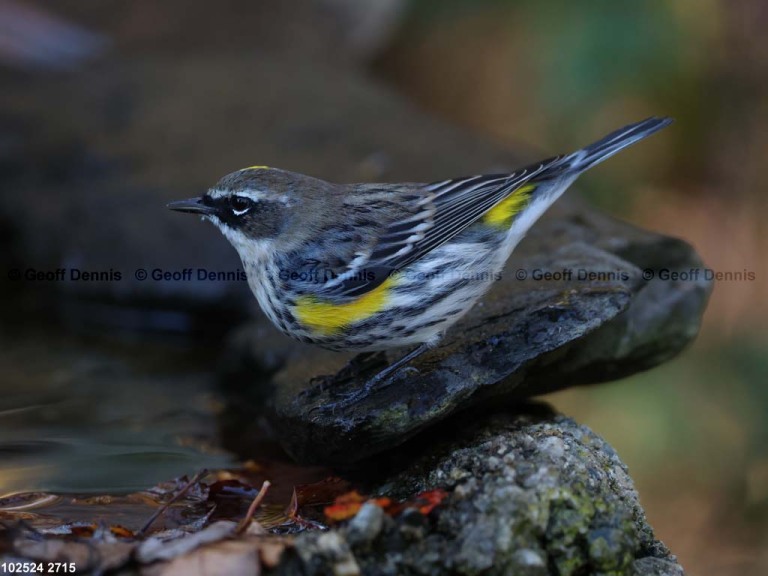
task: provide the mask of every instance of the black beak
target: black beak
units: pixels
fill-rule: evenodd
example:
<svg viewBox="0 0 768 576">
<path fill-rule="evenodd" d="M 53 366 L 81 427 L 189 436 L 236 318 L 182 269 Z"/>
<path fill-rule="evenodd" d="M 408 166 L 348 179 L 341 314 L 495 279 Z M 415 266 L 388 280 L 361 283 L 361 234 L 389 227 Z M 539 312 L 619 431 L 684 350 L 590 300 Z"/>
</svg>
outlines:
<svg viewBox="0 0 768 576">
<path fill-rule="evenodd" d="M 204 204 L 202 197 L 171 202 L 166 206 L 171 210 L 188 213 L 192 213 L 206 215 L 214 214 L 216 211 L 214 207 Z"/>
</svg>

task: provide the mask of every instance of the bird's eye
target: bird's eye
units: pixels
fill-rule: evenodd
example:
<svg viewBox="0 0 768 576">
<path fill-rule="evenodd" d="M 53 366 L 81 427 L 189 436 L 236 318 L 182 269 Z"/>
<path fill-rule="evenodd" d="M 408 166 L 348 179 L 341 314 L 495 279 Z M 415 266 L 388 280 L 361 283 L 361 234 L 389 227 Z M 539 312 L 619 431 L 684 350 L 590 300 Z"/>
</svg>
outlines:
<svg viewBox="0 0 768 576">
<path fill-rule="evenodd" d="M 235 215 L 239 216 L 244 214 L 250 210 L 253 205 L 253 201 L 248 198 L 243 196 L 233 195 L 230 199 L 230 207 Z"/>
</svg>

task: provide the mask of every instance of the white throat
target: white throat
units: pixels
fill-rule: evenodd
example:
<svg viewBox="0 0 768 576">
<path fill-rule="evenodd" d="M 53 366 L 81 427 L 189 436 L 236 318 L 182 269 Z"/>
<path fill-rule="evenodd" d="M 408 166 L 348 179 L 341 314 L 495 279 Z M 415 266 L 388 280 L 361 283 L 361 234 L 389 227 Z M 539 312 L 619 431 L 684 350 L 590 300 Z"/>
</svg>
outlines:
<svg viewBox="0 0 768 576">
<path fill-rule="evenodd" d="M 213 220 L 216 225 L 237 251 L 242 261 L 250 289 L 259 303 L 262 309 L 274 325 L 279 325 L 274 298 L 274 290 L 270 289 L 272 285 L 269 278 L 275 274 L 274 265 L 272 258 L 274 249 L 272 241 L 265 239 L 256 239 L 248 238 L 238 231 L 232 229 Z"/>
<path fill-rule="evenodd" d="M 249 238 L 240 232 L 220 223 L 212 218 L 212 221 L 237 251 L 246 269 L 251 268 L 259 268 L 268 260 L 272 252 L 271 246 L 272 242 L 266 239 L 257 239 Z"/>
</svg>

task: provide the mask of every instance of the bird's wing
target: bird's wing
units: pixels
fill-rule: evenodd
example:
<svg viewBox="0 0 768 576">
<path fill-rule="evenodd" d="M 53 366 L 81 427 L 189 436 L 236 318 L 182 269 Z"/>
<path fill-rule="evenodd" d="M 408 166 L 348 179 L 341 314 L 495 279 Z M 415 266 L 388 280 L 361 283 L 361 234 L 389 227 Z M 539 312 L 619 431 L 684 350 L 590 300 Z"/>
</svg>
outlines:
<svg viewBox="0 0 768 576">
<path fill-rule="evenodd" d="M 382 284 L 389 276 L 421 258 L 460 233 L 478 220 L 499 202 L 545 171 L 557 170 L 564 157 L 560 156 L 526 167 L 511 174 L 474 176 L 443 181 L 396 193 L 400 199 L 400 205 L 407 204 L 407 210 L 388 224 L 382 225 L 371 242 L 366 244 L 342 267 L 338 268 L 334 278 L 324 284 L 320 294 L 333 298 L 351 298 L 360 296 Z"/>
</svg>

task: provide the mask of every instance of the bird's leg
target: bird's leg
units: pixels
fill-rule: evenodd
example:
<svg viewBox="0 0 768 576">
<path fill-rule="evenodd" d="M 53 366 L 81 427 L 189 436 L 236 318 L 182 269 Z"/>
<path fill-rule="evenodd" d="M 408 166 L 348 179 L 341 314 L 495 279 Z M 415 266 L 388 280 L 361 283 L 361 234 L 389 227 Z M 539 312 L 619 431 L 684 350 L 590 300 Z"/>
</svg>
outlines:
<svg viewBox="0 0 768 576">
<path fill-rule="evenodd" d="M 406 354 L 394 363 L 379 372 L 370 379 L 360 388 L 348 394 L 342 394 L 340 399 L 323 406 L 323 410 L 333 410 L 351 405 L 371 393 L 372 391 L 386 387 L 389 383 L 385 383 L 387 378 L 399 369 L 413 360 L 431 348 L 432 346 L 427 343 L 423 343 L 413 350 Z"/>
<path fill-rule="evenodd" d="M 345 380 L 353 377 L 364 369 L 373 359 L 382 354 L 380 351 L 371 351 L 367 352 L 362 352 L 356 355 L 351 359 L 341 368 L 337 374 L 337 380 Z M 378 363 L 382 363 L 386 362 L 386 358 L 380 358 Z"/>
<path fill-rule="evenodd" d="M 365 383 L 362 391 L 369 392 L 378 387 L 380 382 L 382 381 L 402 367 L 407 364 L 431 348 L 431 344 L 423 343 L 416 348 L 408 353 L 392 364 L 383 369 Z"/>
</svg>

